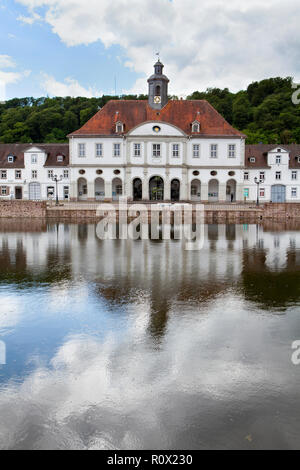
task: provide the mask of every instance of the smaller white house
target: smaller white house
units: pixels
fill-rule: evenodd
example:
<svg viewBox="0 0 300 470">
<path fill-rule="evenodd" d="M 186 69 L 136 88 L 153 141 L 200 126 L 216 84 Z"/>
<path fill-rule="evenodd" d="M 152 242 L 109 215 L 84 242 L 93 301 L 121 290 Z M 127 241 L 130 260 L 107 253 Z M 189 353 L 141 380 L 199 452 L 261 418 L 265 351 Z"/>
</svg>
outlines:
<svg viewBox="0 0 300 470">
<path fill-rule="evenodd" d="M 283 146 L 270 144 L 268 145 L 259 144 L 257 145 L 246 145 L 244 180 L 244 195 L 247 201 L 251 201 L 256 200 L 258 195 L 260 202 L 300 202 L 300 145 L 295 144 Z"/>
<path fill-rule="evenodd" d="M 0 199 L 51 200 L 56 198 L 56 189 L 60 200 L 69 200 L 70 179 L 69 160 L 69 144 L 0 144 Z M 54 181 L 57 176 L 58 182 Z"/>
</svg>

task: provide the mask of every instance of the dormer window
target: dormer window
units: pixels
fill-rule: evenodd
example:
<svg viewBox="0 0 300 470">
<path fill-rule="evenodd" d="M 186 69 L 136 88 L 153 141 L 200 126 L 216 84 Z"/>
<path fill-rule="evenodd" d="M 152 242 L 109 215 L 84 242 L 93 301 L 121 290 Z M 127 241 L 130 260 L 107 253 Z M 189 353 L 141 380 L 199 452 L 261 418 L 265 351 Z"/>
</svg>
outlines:
<svg viewBox="0 0 300 470">
<path fill-rule="evenodd" d="M 255 163 L 256 162 L 256 158 L 254 157 L 250 157 L 249 159 L 250 163 Z"/>
<path fill-rule="evenodd" d="M 199 133 L 200 131 L 200 123 L 197 121 L 196 121 L 192 123 L 192 133 Z"/>
<path fill-rule="evenodd" d="M 9 156 L 8 154 L 8 163 L 14 163 L 15 159 L 15 157 L 14 156 L 10 154 Z"/>
<path fill-rule="evenodd" d="M 122 122 L 117 122 L 116 125 L 116 132 L 118 133 L 122 133 L 124 129 L 124 126 Z"/>
<path fill-rule="evenodd" d="M 295 159 L 297 159 L 298 163 L 300 163 L 300 156 L 299 156 Z"/>
<path fill-rule="evenodd" d="M 58 163 L 62 163 L 64 160 L 64 159 L 63 155 L 58 155 L 57 157 L 57 161 Z"/>
</svg>

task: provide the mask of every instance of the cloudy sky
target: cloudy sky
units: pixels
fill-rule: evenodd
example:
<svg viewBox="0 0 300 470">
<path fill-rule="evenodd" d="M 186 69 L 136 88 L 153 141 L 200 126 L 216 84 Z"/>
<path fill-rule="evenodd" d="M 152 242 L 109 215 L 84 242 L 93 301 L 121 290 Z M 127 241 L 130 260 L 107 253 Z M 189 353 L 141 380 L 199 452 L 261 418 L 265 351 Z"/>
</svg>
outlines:
<svg viewBox="0 0 300 470">
<path fill-rule="evenodd" d="M 300 19 L 299 0 L 233 0 L 229 1 L 222 0 L 122 0 L 0 0 L 0 100 L 26 96 L 97 96 L 103 93 L 114 93 L 116 76 L 117 93 L 147 93 L 146 79 L 150 74 L 158 50 L 165 65 L 165 72 L 171 80 L 169 93 L 183 96 L 196 90 L 204 90 L 208 87 L 229 87 L 233 92 L 245 87 L 252 81 L 274 76 L 291 76 L 300 81 Z"/>
</svg>

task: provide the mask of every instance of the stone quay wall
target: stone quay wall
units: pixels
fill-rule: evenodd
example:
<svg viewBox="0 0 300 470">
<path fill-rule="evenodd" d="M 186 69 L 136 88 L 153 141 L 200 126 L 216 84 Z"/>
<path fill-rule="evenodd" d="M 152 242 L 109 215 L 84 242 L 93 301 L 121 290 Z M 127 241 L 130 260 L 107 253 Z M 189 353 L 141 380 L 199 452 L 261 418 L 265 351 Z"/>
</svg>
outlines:
<svg viewBox="0 0 300 470">
<path fill-rule="evenodd" d="M 208 206 L 205 209 L 205 220 L 209 223 L 237 223 L 241 222 L 256 223 L 263 220 L 277 220 L 283 222 L 289 220 L 300 220 L 300 203 L 267 203 L 262 205 L 258 208 L 254 206 L 244 208 L 240 205 L 237 207 L 223 206 L 219 203 L 216 207 Z M 96 207 L 85 208 L 80 206 L 76 207 L 60 206 L 59 208 L 53 207 L 47 207 L 47 202 L 23 201 L 0 201 L 0 218 L 11 218 L 20 219 L 41 218 L 73 220 L 96 219 Z M 148 209 L 150 215 L 150 207 Z"/>
<path fill-rule="evenodd" d="M 13 200 L 15 201 L 0 201 L 0 218 L 43 218 L 47 216 L 47 209 L 46 202 L 26 201 L 19 201 Z"/>
</svg>

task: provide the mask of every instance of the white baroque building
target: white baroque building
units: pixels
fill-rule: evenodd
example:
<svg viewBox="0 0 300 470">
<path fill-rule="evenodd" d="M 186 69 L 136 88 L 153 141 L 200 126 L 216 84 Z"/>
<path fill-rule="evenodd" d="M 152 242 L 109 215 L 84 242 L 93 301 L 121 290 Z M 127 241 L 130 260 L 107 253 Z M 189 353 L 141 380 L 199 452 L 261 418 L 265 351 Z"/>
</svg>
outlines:
<svg viewBox="0 0 300 470">
<path fill-rule="evenodd" d="M 125 195 L 132 201 L 172 201 L 217 202 L 256 201 L 258 194 L 261 202 L 300 202 L 300 145 L 245 145 L 246 136 L 229 125 L 206 100 L 168 100 L 168 79 L 163 73 L 163 65 L 159 60 L 155 65 L 154 73 L 149 79 L 149 101 L 111 100 L 79 130 L 69 135 L 69 144 L 0 144 L 0 198 L 33 199 L 51 199 L 56 197 L 56 184 L 53 180 L 53 175 L 61 178 L 57 186 L 59 200 L 84 201 L 117 201 L 120 195 Z"/>
</svg>

